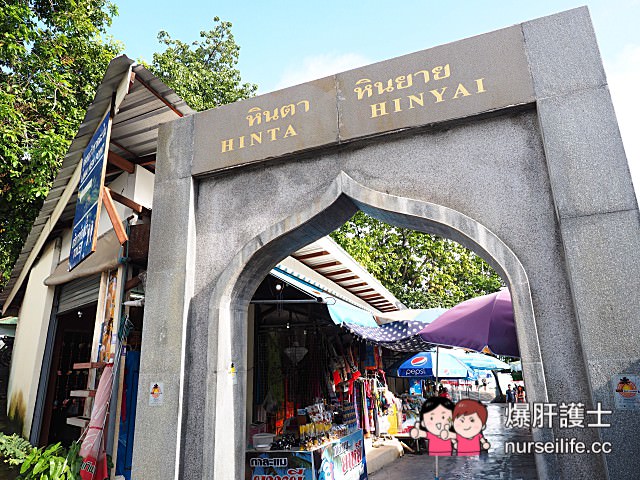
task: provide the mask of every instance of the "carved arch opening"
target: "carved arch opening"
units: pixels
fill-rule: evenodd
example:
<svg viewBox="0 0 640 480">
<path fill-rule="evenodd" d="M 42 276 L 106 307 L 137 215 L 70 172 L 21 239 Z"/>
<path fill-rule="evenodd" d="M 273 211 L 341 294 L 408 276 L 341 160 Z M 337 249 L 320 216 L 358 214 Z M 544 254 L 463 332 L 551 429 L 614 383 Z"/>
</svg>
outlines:
<svg viewBox="0 0 640 480">
<path fill-rule="evenodd" d="M 530 365 L 542 371 L 542 362 L 529 282 L 523 266 L 508 246 L 490 230 L 475 220 L 450 208 L 422 201 L 392 195 L 367 188 L 341 171 L 320 198 L 315 199 L 305 211 L 297 212 L 248 241 L 216 281 L 209 304 L 209 342 L 208 361 L 210 369 L 218 374 L 207 377 L 205 444 L 210 446 L 204 457 L 204 472 L 207 478 L 242 478 L 244 465 L 244 452 L 246 429 L 244 414 L 246 398 L 246 342 L 237 341 L 247 336 L 248 307 L 254 291 L 273 266 L 296 250 L 329 233 L 342 225 L 358 210 L 393 225 L 450 238 L 480 255 L 500 274 L 510 290 L 514 307 L 517 335 L 524 371 Z M 530 401 L 545 402 L 548 398 L 544 375 L 534 375 L 528 379 L 528 393 Z M 233 386 L 224 370 L 232 361 L 237 366 L 238 382 Z M 219 440 L 229 438 L 230 428 L 234 433 L 233 442 Z M 539 474 L 545 463 L 537 459 Z M 236 459 L 230 473 L 229 458 Z M 541 432 L 534 431 L 534 439 L 540 439 Z"/>
</svg>

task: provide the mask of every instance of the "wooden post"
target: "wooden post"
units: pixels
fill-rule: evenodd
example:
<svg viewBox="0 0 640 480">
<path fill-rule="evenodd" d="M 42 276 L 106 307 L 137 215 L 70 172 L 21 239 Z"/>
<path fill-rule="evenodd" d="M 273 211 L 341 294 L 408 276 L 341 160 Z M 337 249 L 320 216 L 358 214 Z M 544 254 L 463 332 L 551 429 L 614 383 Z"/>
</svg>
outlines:
<svg viewBox="0 0 640 480">
<path fill-rule="evenodd" d="M 115 207 L 111 194 L 111 190 L 107 187 L 103 187 L 104 194 L 103 195 L 103 202 L 108 214 L 118 239 L 122 246 L 128 239 L 126 232 L 122 224 L 122 221 L 119 216 Z"/>
<path fill-rule="evenodd" d="M 119 366 L 119 374 L 118 381 L 116 410 L 114 422 L 114 431 L 112 455 L 112 460 L 113 466 L 111 472 L 111 478 L 115 478 L 115 466 L 117 461 L 119 438 L 119 434 L 121 410 L 123 398 L 122 397 L 126 359 L 126 355 L 121 352 L 121 358 Z"/>
</svg>

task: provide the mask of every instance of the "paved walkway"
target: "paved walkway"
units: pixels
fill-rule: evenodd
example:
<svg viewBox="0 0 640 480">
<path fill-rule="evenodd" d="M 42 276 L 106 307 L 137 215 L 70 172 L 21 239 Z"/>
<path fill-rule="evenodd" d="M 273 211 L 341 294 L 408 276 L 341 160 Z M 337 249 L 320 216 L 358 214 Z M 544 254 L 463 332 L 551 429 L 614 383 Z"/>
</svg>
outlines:
<svg viewBox="0 0 640 480">
<path fill-rule="evenodd" d="M 523 454 L 504 454 L 505 441 L 528 441 L 532 440 L 528 429 L 510 428 L 505 428 L 504 404 L 491 404 L 487 406 L 489 413 L 485 435 L 491 444 L 489 452 L 478 457 L 440 457 L 438 461 L 439 465 L 439 480 L 451 479 L 466 480 L 478 479 L 497 480 L 533 480 L 537 478 L 534 456 Z M 435 458 L 425 454 L 419 455 L 408 454 L 370 475 L 371 480 L 435 479 Z"/>
</svg>

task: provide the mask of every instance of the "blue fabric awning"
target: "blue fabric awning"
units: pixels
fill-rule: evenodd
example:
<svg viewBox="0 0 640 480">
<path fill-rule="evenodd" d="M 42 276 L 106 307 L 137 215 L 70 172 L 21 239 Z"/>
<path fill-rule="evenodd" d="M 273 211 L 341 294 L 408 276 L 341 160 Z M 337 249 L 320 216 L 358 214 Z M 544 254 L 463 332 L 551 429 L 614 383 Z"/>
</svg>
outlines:
<svg viewBox="0 0 640 480">
<path fill-rule="evenodd" d="M 395 351 L 412 352 L 429 350 L 433 344 L 423 340 L 419 333 L 425 326 L 447 310 L 439 308 L 420 310 L 403 310 L 387 314 L 378 315 L 379 325 L 372 313 L 340 298 L 337 293 L 304 276 L 283 266 L 279 265 L 269 272 L 275 277 L 289 284 L 312 297 L 321 299 L 326 305 L 329 313 L 335 324 L 344 326 L 352 333 L 367 341 Z"/>
<path fill-rule="evenodd" d="M 346 324 L 354 327 L 359 326 L 365 328 L 370 328 L 375 329 L 379 328 L 372 314 L 366 311 L 342 301 L 337 298 L 335 304 L 328 303 L 327 306 L 331 317 L 336 324 Z"/>
<path fill-rule="evenodd" d="M 285 270 L 279 267 L 276 267 L 269 272 L 275 277 L 295 287 L 313 297 L 320 298 L 325 302 L 333 322 L 339 325 L 343 324 L 357 325 L 369 327 L 377 327 L 377 324 L 372 313 L 349 303 L 327 290 L 317 283 L 307 278 Z"/>
</svg>

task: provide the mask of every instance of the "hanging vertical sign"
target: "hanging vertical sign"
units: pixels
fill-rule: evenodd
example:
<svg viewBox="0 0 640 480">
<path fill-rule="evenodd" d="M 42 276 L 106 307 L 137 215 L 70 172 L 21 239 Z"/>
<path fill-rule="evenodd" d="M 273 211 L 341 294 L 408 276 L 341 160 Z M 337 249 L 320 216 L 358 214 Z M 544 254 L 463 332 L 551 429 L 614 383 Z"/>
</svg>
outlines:
<svg viewBox="0 0 640 480">
<path fill-rule="evenodd" d="M 101 330 L 101 341 L 99 348 L 98 362 L 112 363 L 114 362 L 117 339 L 117 333 L 114 328 L 117 312 L 117 295 L 118 293 L 117 270 L 113 270 L 108 273 L 107 282 L 107 289 L 105 303 L 105 309 L 104 318 Z"/>
<path fill-rule="evenodd" d="M 108 113 L 97 129 L 83 153 L 80 179 L 78 187 L 78 195 L 73 226 L 71 249 L 69 259 L 69 270 L 73 269 L 89 255 L 95 251 L 100 212 L 102 201 L 102 188 L 104 181 L 106 167 L 111 124 L 111 119 Z"/>
</svg>

